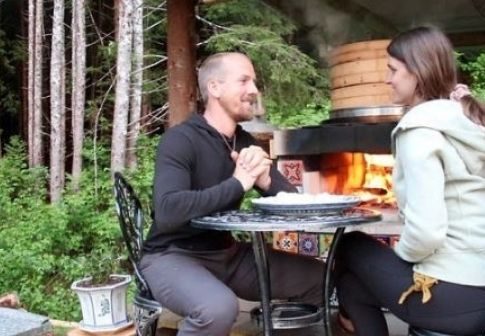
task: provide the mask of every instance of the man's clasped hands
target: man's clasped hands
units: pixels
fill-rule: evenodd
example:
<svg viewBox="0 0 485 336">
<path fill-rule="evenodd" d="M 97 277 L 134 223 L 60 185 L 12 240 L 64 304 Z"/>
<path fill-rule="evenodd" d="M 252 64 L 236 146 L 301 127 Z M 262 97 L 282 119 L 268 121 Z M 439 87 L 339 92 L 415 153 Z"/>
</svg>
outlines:
<svg viewBox="0 0 485 336">
<path fill-rule="evenodd" d="M 236 165 L 233 176 L 240 181 L 245 191 L 249 190 L 254 186 L 255 186 L 265 191 L 268 190 L 271 184 L 270 169 L 272 162 L 268 155 L 261 147 L 252 145 L 251 146 L 244 148 L 238 153 L 234 151 L 230 154 Z"/>
</svg>

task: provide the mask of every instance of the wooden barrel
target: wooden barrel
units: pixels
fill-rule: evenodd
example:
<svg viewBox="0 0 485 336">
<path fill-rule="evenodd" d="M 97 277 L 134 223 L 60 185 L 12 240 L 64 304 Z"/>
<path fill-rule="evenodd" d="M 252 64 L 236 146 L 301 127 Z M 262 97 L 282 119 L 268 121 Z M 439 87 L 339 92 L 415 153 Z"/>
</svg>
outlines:
<svg viewBox="0 0 485 336">
<path fill-rule="evenodd" d="M 337 47 L 330 54 L 329 64 L 331 65 L 330 72 L 332 110 L 372 107 L 387 106 L 392 105 L 391 96 L 391 88 L 385 82 L 388 70 L 387 66 L 388 60 L 386 49 L 391 40 L 375 40 L 348 44 Z"/>
</svg>

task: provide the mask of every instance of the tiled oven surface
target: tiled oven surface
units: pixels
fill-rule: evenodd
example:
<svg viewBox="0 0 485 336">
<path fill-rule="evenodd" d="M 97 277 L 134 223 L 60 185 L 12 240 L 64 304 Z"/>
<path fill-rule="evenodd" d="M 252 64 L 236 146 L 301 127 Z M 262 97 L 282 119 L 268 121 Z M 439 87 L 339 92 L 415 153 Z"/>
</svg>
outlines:
<svg viewBox="0 0 485 336">
<path fill-rule="evenodd" d="M 325 259 L 333 237 L 333 230 L 329 230 L 329 233 L 318 234 L 281 231 L 273 232 L 273 248 L 285 251 L 291 253 L 297 253 L 303 255 L 320 257 Z M 372 224 L 368 224 L 360 226 L 358 225 L 347 230 L 347 231 L 358 230 L 368 233 L 378 239 L 383 243 L 387 245 L 394 246 L 398 241 L 402 226 L 396 209 L 377 209 L 383 214 L 383 220 Z"/>
</svg>

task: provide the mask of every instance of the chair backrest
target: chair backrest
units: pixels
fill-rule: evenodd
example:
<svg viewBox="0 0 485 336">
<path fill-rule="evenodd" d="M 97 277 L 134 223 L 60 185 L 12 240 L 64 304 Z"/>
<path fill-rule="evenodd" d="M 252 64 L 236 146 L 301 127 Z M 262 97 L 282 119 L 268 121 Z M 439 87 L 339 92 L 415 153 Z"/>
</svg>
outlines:
<svg viewBox="0 0 485 336">
<path fill-rule="evenodd" d="M 114 190 L 116 209 L 122 234 L 125 241 L 128 252 L 128 256 L 133 266 L 135 274 L 138 289 L 141 293 L 151 297 L 148 286 L 138 267 L 142 254 L 144 222 L 143 210 L 140 202 L 132 187 L 120 173 L 116 172 L 114 175 Z"/>
</svg>

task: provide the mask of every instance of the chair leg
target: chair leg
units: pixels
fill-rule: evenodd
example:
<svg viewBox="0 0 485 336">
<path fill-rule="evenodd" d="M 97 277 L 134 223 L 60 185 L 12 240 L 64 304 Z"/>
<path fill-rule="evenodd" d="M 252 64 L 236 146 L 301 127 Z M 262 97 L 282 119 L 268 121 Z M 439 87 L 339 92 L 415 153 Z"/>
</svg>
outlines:
<svg viewBox="0 0 485 336">
<path fill-rule="evenodd" d="M 158 324 L 158 320 L 161 313 L 161 310 L 149 310 L 139 307 L 135 307 L 135 322 L 134 320 L 136 331 L 136 336 L 155 336 Z"/>
<path fill-rule="evenodd" d="M 156 336 L 158 324 L 158 318 L 152 321 L 150 331 L 148 336 Z"/>
</svg>

